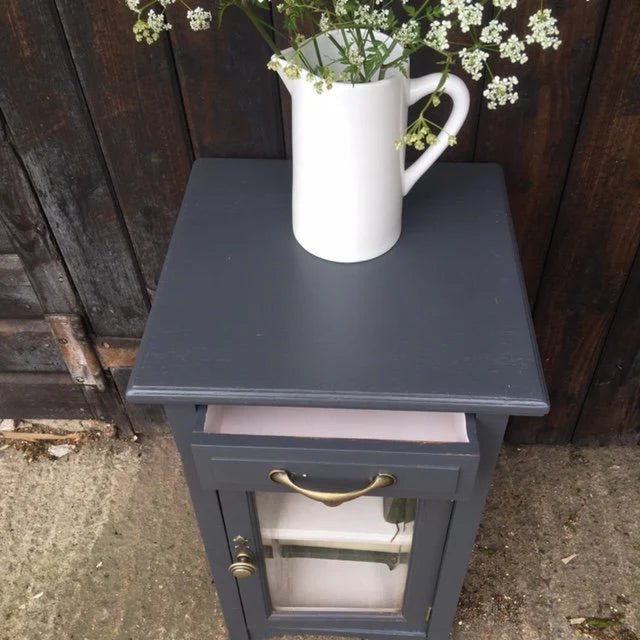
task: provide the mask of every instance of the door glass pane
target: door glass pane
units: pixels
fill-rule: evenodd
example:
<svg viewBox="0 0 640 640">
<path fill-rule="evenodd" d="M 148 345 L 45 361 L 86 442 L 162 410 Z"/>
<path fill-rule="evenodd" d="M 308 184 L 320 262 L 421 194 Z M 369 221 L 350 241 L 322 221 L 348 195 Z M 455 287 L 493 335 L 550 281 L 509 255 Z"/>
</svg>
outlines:
<svg viewBox="0 0 640 640">
<path fill-rule="evenodd" d="M 308 611 L 357 611 L 373 613 L 401 613 L 404 595 L 416 507 L 416 499 L 363 497 L 336 507 L 330 507 L 294 493 L 261 493 L 254 494 L 262 539 L 267 577 L 272 606 L 275 612 Z"/>
</svg>

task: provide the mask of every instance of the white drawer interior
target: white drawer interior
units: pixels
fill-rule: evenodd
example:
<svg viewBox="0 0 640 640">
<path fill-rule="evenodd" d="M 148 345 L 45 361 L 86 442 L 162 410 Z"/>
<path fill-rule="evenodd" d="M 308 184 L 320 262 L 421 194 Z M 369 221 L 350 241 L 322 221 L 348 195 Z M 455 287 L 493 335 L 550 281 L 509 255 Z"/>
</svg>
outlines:
<svg viewBox="0 0 640 640">
<path fill-rule="evenodd" d="M 344 409 L 339 409 L 230 405 L 209 405 L 204 426 L 204 433 L 238 435 L 281 436 L 307 438 L 368 439 L 437 443 L 468 443 L 465 413 Z"/>
</svg>

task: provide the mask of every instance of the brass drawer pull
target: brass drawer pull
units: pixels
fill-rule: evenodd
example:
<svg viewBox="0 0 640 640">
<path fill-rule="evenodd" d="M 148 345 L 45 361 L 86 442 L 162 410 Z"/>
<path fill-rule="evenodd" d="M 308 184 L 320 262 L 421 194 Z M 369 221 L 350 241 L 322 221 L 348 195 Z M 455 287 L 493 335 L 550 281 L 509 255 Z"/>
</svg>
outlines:
<svg viewBox="0 0 640 640">
<path fill-rule="evenodd" d="M 289 488 L 294 491 L 311 499 L 321 502 L 327 506 L 338 506 L 343 503 L 358 498 L 378 489 L 390 486 L 396 482 L 396 478 L 392 475 L 387 473 L 378 473 L 369 485 L 363 489 L 342 493 L 336 493 L 308 490 L 300 487 L 295 484 L 286 470 L 276 469 L 269 472 L 269 478 L 273 481 Z"/>
</svg>

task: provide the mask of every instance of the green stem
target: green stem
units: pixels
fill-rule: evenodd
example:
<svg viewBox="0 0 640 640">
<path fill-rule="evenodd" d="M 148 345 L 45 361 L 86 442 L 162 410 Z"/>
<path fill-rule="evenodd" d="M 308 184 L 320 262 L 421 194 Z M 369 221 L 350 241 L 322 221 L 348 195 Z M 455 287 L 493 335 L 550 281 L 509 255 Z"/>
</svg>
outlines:
<svg viewBox="0 0 640 640">
<path fill-rule="evenodd" d="M 269 35 L 258 17 L 254 13 L 249 6 L 239 2 L 237 6 L 245 13 L 265 42 L 276 56 L 281 56 L 281 51 Z"/>
</svg>

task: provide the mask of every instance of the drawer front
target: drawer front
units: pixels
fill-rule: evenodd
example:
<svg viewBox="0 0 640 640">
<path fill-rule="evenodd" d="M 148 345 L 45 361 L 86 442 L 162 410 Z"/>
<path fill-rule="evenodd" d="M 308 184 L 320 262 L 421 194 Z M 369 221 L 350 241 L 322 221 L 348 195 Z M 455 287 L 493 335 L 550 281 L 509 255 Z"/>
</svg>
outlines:
<svg viewBox="0 0 640 640">
<path fill-rule="evenodd" d="M 308 490 L 337 492 L 352 491 L 364 488 L 380 473 L 393 475 L 396 480 L 393 484 L 374 493 L 392 496 L 410 496 L 454 500 L 464 500 L 472 494 L 479 461 L 479 454 L 474 415 L 466 415 L 468 442 L 435 444 L 373 440 L 323 439 L 193 433 L 191 447 L 200 483 L 203 489 L 249 491 L 290 491 L 269 478 L 273 470 L 285 470 L 296 485 Z"/>
</svg>

